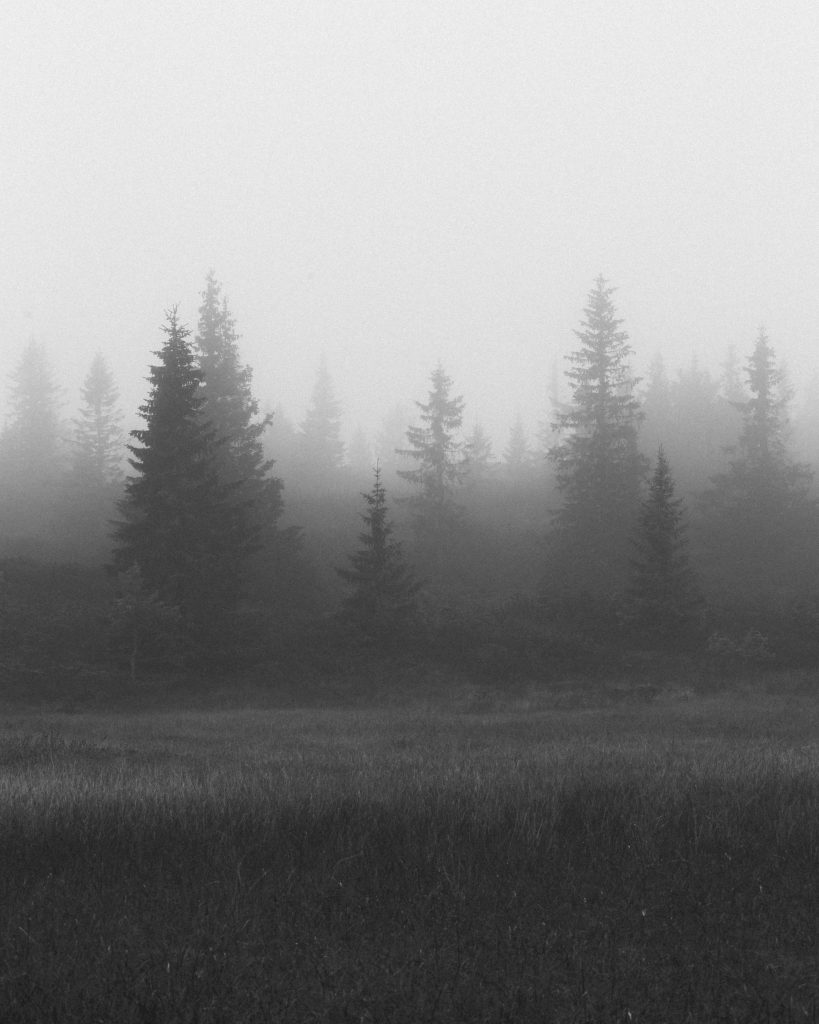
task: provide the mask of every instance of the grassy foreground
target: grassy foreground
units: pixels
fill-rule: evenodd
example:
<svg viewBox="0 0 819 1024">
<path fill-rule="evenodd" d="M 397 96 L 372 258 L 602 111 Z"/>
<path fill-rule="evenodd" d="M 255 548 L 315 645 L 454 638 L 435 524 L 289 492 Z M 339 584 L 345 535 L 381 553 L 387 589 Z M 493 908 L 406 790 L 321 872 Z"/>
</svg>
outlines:
<svg viewBox="0 0 819 1024">
<path fill-rule="evenodd" d="M 661 696 L 650 705 L 551 711 L 533 705 L 481 713 L 418 707 L 172 711 L 140 713 L 10 714 L 0 728 L 0 1020 L 7 1022 L 375 1022 L 687 1022 L 816 1020 L 819 995 L 819 700 L 809 696 L 779 697 L 758 693 L 689 699 Z"/>
</svg>

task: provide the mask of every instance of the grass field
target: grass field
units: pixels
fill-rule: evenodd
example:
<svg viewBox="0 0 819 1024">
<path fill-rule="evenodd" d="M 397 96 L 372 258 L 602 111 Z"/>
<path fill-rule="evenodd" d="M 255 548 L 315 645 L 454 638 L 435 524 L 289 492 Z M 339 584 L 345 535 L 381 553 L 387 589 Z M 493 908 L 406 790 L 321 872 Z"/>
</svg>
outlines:
<svg viewBox="0 0 819 1024">
<path fill-rule="evenodd" d="M 0 729 L 0 1019 L 4 1022 L 408 1022 L 684 1022 L 816 1020 L 819 991 L 819 694 L 777 695 L 758 687 L 712 697 L 664 692 L 648 703 L 562 709 L 543 700 L 397 703 L 390 706 L 267 707 L 48 712 L 9 710 Z"/>
</svg>

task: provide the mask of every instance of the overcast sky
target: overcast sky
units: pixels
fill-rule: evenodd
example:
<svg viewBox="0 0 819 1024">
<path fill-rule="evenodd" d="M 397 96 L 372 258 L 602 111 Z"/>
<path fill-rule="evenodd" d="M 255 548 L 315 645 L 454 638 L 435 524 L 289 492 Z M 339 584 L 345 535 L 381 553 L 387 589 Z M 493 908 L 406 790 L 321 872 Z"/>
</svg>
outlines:
<svg viewBox="0 0 819 1024">
<path fill-rule="evenodd" d="M 0 82 L 2 86 L 0 214 L 0 350 L 5 379 L 31 333 L 46 344 L 72 404 L 96 349 L 109 356 L 129 418 L 146 393 L 145 379 L 166 309 L 176 303 L 192 328 L 206 273 L 212 266 L 228 294 L 259 398 L 300 420 L 323 352 L 350 423 L 374 429 L 391 404 L 425 397 L 430 373 L 440 358 L 467 403 L 467 425 L 481 419 L 501 452 L 517 408 L 531 431 L 545 414 L 552 362 L 571 349 L 588 291 L 601 271 L 618 290 L 616 300 L 642 368 L 661 350 L 674 367 L 697 354 L 717 365 L 730 342 L 745 356 L 762 323 L 799 382 L 819 364 L 819 6 L 815 2 L 543 0 L 385 0 L 181 2 L 6 0 L 0 13 Z"/>
</svg>

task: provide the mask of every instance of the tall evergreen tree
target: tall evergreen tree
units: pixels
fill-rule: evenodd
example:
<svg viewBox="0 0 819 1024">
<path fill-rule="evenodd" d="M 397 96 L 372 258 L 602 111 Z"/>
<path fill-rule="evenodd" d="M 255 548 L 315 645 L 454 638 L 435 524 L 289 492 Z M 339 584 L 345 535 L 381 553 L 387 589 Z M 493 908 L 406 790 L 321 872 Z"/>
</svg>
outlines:
<svg viewBox="0 0 819 1024">
<path fill-rule="evenodd" d="M 814 586 L 817 570 L 814 537 L 817 526 L 815 502 L 809 497 L 812 475 L 807 467 L 793 461 L 788 450 L 788 411 L 791 395 L 776 364 L 775 353 L 764 331 L 760 333 L 746 367 L 747 399 L 741 404 L 742 430 L 737 445 L 731 450 L 729 470 L 714 477 L 703 499 L 703 538 L 707 546 L 709 577 L 716 584 L 744 600 L 750 594 L 785 597 Z"/>
<path fill-rule="evenodd" d="M 253 546 L 253 539 L 233 497 L 233 486 L 222 482 L 214 428 L 202 419 L 202 373 L 195 364 L 187 328 L 180 324 L 175 309 L 168 313 L 164 345 L 156 352 L 159 362 L 151 367 L 149 399 L 139 408 L 147 426 L 130 432 L 136 443 L 128 446 L 133 474 L 126 481 L 125 496 L 120 505 L 122 519 L 116 526 L 115 565 L 123 573 L 137 565 L 147 588 L 165 604 L 179 609 L 183 628 L 198 645 L 217 645 L 231 633 L 231 617 L 241 597 L 246 559 Z"/>
<path fill-rule="evenodd" d="M 416 402 L 423 426 L 409 426 L 406 435 L 409 446 L 399 453 L 416 462 L 416 468 L 398 471 L 399 476 L 417 488 L 416 493 L 410 500 L 415 528 L 420 539 L 430 542 L 436 553 L 446 536 L 460 519 L 461 509 L 455 498 L 456 487 L 462 481 L 465 470 L 464 442 L 457 437 L 463 418 L 464 400 L 451 395 L 452 381 L 439 363 L 430 378 L 432 386 L 427 402 Z"/>
<path fill-rule="evenodd" d="M 568 357 L 571 365 L 566 374 L 573 397 L 568 410 L 558 415 L 554 425 L 564 439 L 549 451 L 563 502 L 553 521 L 550 580 L 578 591 L 609 593 L 623 586 L 627 575 L 631 539 L 640 498 L 641 483 L 648 465 L 638 446 L 638 430 L 642 415 L 634 391 L 639 380 L 631 375 L 629 360 L 632 351 L 613 306 L 611 289 L 601 275 L 590 294 L 581 329 L 575 332 L 581 346 Z"/>
<path fill-rule="evenodd" d="M 375 466 L 373 487 L 369 493 L 362 494 L 366 504 L 366 511 L 361 515 L 366 529 L 358 535 L 362 547 L 350 557 L 352 569 L 338 568 L 337 573 L 352 589 L 345 603 L 345 613 L 365 632 L 382 639 L 395 636 L 415 610 L 416 596 L 420 587 L 404 560 L 400 543 L 394 539 L 385 489 L 381 481 L 380 466 Z"/>
<path fill-rule="evenodd" d="M 636 555 L 633 561 L 630 594 L 630 609 L 639 628 L 651 639 L 663 642 L 678 641 L 690 633 L 695 613 L 700 603 L 695 580 L 689 564 L 683 500 L 675 497 L 675 487 L 669 464 L 661 445 L 647 493 L 640 506 L 635 543 Z"/>
<path fill-rule="evenodd" d="M 302 472 L 309 478 L 322 482 L 333 476 L 343 465 L 345 447 L 340 437 L 341 425 L 341 406 L 335 396 L 332 380 L 324 357 L 322 357 L 317 373 L 309 407 L 300 428 L 300 441 Z"/>
<path fill-rule="evenodd" d="M 220 285 L 211 271 L 208 275 L 200 307 L 195 349 L 202 378 L 200 391 L 202 419 L 210 424 L 216 442 L 215 453 L 220 482 L 231 487 L 233 500 L 249 509 L 260 546 L 269 541 L 283 509 L 282 481 L 272 475 L 274 461 L 265 457 L 262 438 L 273 416 L 258 418 L 260 408 L 252 393 L 252 368 L 241 363 L 235 324 Z"/>
</svg>

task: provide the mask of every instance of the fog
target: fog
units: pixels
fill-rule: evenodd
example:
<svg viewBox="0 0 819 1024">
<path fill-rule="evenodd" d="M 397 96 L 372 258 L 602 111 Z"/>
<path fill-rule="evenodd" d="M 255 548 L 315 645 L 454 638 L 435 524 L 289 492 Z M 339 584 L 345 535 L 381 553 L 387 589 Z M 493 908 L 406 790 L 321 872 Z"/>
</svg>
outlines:
<svg viewBox="0 0 819 1024">
<path fill-rule="evenodd" d="M 31 335 L 46 344 L 72 405 L 95 350 L 106 353 L 130 415 L 145 397 L 145 377 L 167 308 L 176 304 L 192 328 L 207 271 L 213 267 L 229 298 L 259 400 L 299 421 L 324 354 L 345 414 L 346 437 L 360 424 L 370 436 L 391 407 L 425 397 L 429 373 L 440 358 L 466 401 L 466 425 L 481 421 L 500 452 L 518 411 L 529 433 L 548 415 L 548 384 L 554 361 L 572 349 L 586 295 L 599 272 L 618 288 L 617 301 L 642 372 L 659 350 L 673 369 L 697 354 L 713 367 L 730 343 L 746 354 L 763 323 L 798 384 L 812 371 L 819 318 L 817 71 L 814 49 L 819 20 L 815 4 L 528 2 L 178 3 L 11 3 L 0 14 L 3 97 L 0 281 L 3 366 L 9 368 Z"/>
</svg>

